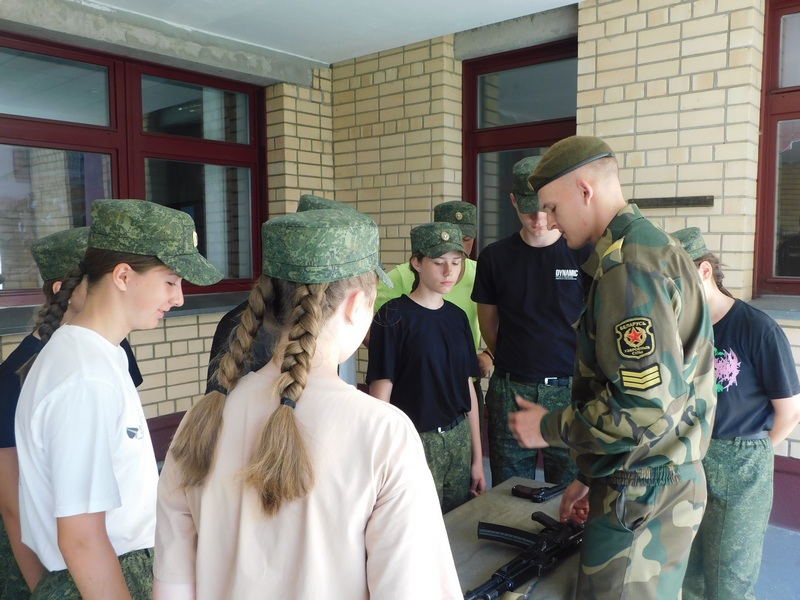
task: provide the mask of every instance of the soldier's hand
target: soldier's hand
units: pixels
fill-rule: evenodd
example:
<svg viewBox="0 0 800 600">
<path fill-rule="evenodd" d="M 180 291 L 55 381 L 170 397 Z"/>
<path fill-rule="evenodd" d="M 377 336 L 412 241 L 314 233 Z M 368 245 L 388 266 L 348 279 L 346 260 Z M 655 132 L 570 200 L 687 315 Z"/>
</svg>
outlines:
<svg viewBox="0 0 800 600">
<path fill-rule="evenodd" d="M 512 434 L 522 448 L 542 448 L 550 446 L 542 436 L 540 428 L 542 419 L 549 411 L 543 407 L 537 404 L 528 401 L 519 396 L 516 396 L 516 401 L 521 410 L 509 414 L 509 427 Z"/>
<path fill-rule="evenodd" d="M 572 520 L 578 523 L 584 523 L 588 517 L 588 497 L 589 487 L 580 481 L 576 480 L 564 491 L 561 502 L 560 509 L 560 520 L 564 522 Z"/>
</svg>

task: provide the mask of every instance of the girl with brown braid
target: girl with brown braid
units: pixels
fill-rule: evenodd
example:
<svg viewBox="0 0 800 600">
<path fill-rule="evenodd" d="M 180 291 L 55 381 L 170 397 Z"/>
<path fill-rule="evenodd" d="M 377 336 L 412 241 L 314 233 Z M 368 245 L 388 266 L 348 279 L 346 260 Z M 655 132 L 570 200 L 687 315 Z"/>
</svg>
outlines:
<svg viewBox="0 0 800 600">
<path fill-rule="evenodd" d="M 89 227 L 80 227 L 54 233 L 41 238 L 32 245 L 31 251 L 43 282 L 42 291 L 46 301 L 40 310 L 33 332 L 26 336 L 0 366 L 0 512 L 3 526 L 8 535 L 0 531 L 0 590 L 5 590 L 4 600 L 28 599 L 45 569 L 36 555 L 21 539 L 19 508 L 19 473 L 14 424 L 14 418 L 21 387 L 21 377 L 28 369 L 56 327 L 69 322 L 81 311 L 86 297 L 87 282 L 78 266 L 84 257 L 88 243 Z M 128 355 L 129 372 L 135 386 L 142 384 L 142 377 L 127 340 L 121 343 Z M 51 302 L 58 305 L 56 311 L 50 312 Z M 45 317 L 50 317 L 46 326 Z"/>
<path fill-rule="evenodd" d="M 156 600 L 282 598 L 318 598 L 352 600 L 372 598 L 462 598 L 433 482 L 415 429 L 403 412 L 362 393 L 339 379 L 336 368 L 358 348 L 371 321 L 376 288 L 378 246 L 377 227 L 371 219 L 354 211 L 323 208 L 272 219 L 262 227 L 264 267 L 216 377 L 229 393 L 212 392 L 187 413 L 170 450 L 159 483 L 154 596 Z M 271 361 L 260 370 L 243 375 L 260 327 L 273 328 L 279 341 Z"/>
<path fill-rule="evenodd" d="M 200 256 L 195 246 L 194 222 L 187 214 L 148 202 L 135 200 L 97 200 L 92 206 L 93 220 L 81 269 L 68 275 L 46 312 L 39 330 L 44 344 L 24 380 L 15 417 L 15 431 L 19 461 L 22 541 L 34 551 L 46 570 L 33 591 L 32 600 L 149 600 L 152 595 L 152 548 L 154 541 L 157 467 L 140 399 L 128 373 L 128 359 L 120 343 L 134 329 L 153 329 L 171 308 L 182 304 L 182 278 L 204 286 L 219 280 L 221 273 Z M 88 287 L 82 310 L 67 323 L 59 325 L 62 316 L 85 272 Z"/>
</svg>

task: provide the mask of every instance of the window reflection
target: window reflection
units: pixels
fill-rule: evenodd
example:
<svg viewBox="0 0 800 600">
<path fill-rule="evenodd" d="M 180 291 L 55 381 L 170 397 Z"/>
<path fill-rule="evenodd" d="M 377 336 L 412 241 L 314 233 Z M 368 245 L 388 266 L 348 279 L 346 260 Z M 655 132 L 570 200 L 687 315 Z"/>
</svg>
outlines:
<svg viewBox="0 0 800 600">
<path fill-rule="evenodd" d="M 776 250 L 774 275 L 781 277 L 800 277 L 800 119 L 778 122 L 778 144 L 776 206 Z"/>
<path fill-rule="evenodd" d="M 3 277 L 2 290 L 38 288 L 42 283 L 30 252 L 31 245 L 39 238 L 66 229 L 86 225 L 91 203 L 94 199 L 111 197 L 111 163 L 109 155 L 45 148 L 7 145 L 0 144 L 0 273 Z"/>
<path fill-rule="evenodd" d="M 248 135 L 249 131 L 247 96 L 244 94 L 145 75 L 142 79 L 143 126 L 145 132 L 159 133 L 246 144 L 249 143 Z"/>
<path fill-rule="evenodd" d="M 223 272 L 226 279 L 253 277 L 251 226 L 251 207 L 250 168 L 157 159 L 146 159 L 146 176 L 147 200 L 186 212 L 194 219 L 197 230 L 199 251 Z"/>
</svg>

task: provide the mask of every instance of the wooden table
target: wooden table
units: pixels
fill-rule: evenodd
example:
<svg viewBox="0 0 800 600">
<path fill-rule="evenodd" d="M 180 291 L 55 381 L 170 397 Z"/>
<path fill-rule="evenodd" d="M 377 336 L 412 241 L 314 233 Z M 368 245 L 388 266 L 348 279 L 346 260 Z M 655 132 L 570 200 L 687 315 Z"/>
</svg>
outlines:
<svg viewBox="0 0 800 600">
<path fill-rule="evenodd" d="M 502 543 L 477 539 L 478 520 L 513 527 L 532 532 L 539 531 L 542 527 L 530 518 L 533 512 L 542 511 L 557 520 L 561 495 L 543 503 L 536 503 L 512 496 L 511 489 L 514 485 L 520 484 L 532 487 L 551 485 L 543 482 L 514 477 L 500 484 L 487 492 L 446 514 L 444 519 L 457 569 L 462 591 L 473 590 L 488 580 L 499 567 L 518 556 L 522 550 Z M 542 577 L 530 596 L 530 600 L 570 600 L 574 598 L 578 568 L 578 553 L 566 559 L 554 570 Z M 510 600 L 525 592 L 531 581 L 516 589 L 516 593 L 506 593 L 502 600 Z"/>
</svg>

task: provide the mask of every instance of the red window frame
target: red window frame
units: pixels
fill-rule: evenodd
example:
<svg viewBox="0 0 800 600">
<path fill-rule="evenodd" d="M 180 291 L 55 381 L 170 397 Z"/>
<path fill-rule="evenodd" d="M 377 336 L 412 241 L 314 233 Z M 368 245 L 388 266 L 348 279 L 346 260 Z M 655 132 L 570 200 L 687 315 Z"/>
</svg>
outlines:
<svg viewBox="0 0 800 600">
<path fill-rule="evenodd" d="M 759 150 L 759 181 L 757 191 L 757 213 L 755 239 L 754 282 L 754 297 L 764 294 L 800 295 L 800 278 L 773 277 L 776 245 L 775 219 L 776 215 L 776 168 L 777 126 L 779 121 L 790 119 L 800 119 L 800 86 L 779 89 L 780 28 L 782 16 L 800 13 L 800 0 L 767 0 L 765 24 L 761 122 L 762 135 Z"/>
<path fill-rule="evenodd" d="M 479 129 L 478 125 L 478 79 L 481 75 L 564 59 L 577 57 L 578 52 L 577 37 L 563 40 L 464 61 L 463 66 L 463 115 L 462 200 L 477 205 L 478 169 L 478 157 L 481 153 L 551 145 L 561 139 L 576 134 L 576 117 Z"/>
<path fill-rule="evenodd" d="M 231 80 L 79 48 L 4 32 L 0 35 L 0 46 L 102 66 L 108 70 L 110 119 L 107 127 L 0 114 L 0 143 L 12 145 L 33 146 L 107 154 L 111 157 L 112 193 L 115 198 L 145 198 L 145 158 L 155 158 L 247 167 L 251 169 L 251 225 L 253 278 L 260 276 L 261 260 L 260 224 L 268 218 L 266 158 L 265 88 Z M 154 133 L 143 131 L 141 77 L 145 74 L 193 84 L 218 88 L 247 95 L 250 124 L 249 144 L 240 144 Z M 188 283 L 183 284 L 185 294 L 243 291 L 251 289 L 253 279 L 228 279 L 212 286 L 201 288 Z M 41 303 L 42 297 L 40 289 L 0 290 L 0 306 L 20 306 Z"/>
</svg>

